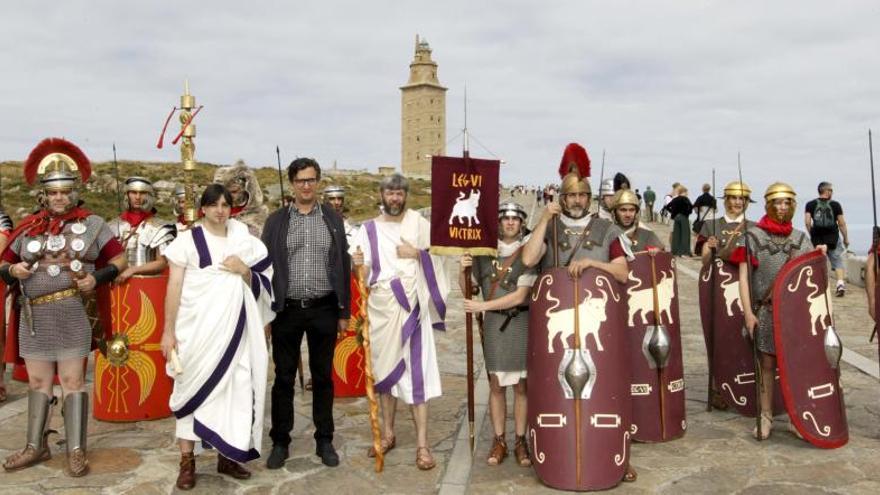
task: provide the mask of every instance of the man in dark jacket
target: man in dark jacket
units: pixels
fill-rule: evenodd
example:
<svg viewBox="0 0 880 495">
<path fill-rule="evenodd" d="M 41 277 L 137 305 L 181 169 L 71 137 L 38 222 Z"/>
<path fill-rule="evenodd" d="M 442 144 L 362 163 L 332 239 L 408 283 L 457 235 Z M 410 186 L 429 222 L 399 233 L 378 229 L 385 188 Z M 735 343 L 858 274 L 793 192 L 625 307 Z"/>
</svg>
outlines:
<svg viewBox="0 0 880 495">
<path fill-rule="evenodd" d="M 332 363 L 337 333 L 347 329 L 350 316 L 350 259 L 342 218 L 330 207 L 318 201 L 317 186 L 320 176 L 320 166 L 314 159 L 300 157 L 288 166 L 288 176 L 294 197 L 293 204 L 275 211 L 267 218 L 261 238 L 267 247 L 274 269 L 272 284 L 275 300 L 273 308 L 278 314 L 271 326 L 272 351 L 275 364 L 275 378 L 272 389 L 271 410 L 272 427 L 269 434 L 274 444 L 266 465 L 270 470 L 282 467 L 289 454 L 290 432 L 293 427 L 293 399 L 295 374 L 299 363 L 302 337 L 306 335 L 310 358 L 309 367 L 313 383 L 313 419 L 315 426 L 316 453 L 328 467 L 338 465 L 339 459 L 332 444 L 334 428 L 332 413 L 333 400 Z"/>
</svg>

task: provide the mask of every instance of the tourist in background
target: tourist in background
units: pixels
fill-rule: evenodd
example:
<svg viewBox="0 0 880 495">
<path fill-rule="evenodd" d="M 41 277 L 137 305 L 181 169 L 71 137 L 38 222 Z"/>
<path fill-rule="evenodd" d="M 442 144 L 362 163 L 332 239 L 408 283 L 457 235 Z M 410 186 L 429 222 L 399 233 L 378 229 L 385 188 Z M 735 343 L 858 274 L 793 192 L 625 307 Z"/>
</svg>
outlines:
<svg viewBox="0 0 880 495">
<path fill-rule="evenodd" d="M 805 207 L 805 226 L 810 235 L 811 241 L 814 245 L 826 245 L 828 258 L 837 278 L 835 291 L 838 297 L 843 297 L 846 289 L 845 284 L 845 252 L 849 245 L 848 231 L 844 216 L 842 207 L 839 202 L 832 200 L 833 188 L 831 183 L 822 181 L 818 186 L 819 197 L 808 202 Z"/>
<path fill-rule="evenodd" d="M 690 231 L 689 216 L 692 212 L 693 206 L 688 196 L 688 191 L 686 187 L 679 185 L 675 192 L 676 195 L 664 208 L 668 213 L 673 222 L 673 229 L 670 240 L 671 252 L 674 256 L 688 256 L 691 254 L 690 245 Z"/>
</svg>

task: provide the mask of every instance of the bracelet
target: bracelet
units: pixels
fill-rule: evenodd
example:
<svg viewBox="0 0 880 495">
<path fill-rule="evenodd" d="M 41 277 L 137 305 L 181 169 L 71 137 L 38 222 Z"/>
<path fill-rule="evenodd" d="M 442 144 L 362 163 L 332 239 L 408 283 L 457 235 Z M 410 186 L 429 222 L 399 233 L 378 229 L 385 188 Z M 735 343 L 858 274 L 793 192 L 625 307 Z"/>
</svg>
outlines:
<svg viewBox="0 0 880 495">
<path fill-rule="evenodd" d="M 108 264 L 108 265 L 92 273 L 96 281 L 96 285 L 110 282 L 114 280 L 119 274 L 119 268 L 112 264 Z"/>
<path fill-rule="evenodd" d="M 11 274 L 11 269 L 13 265 L 4 265 L 0 270 L 0 277 L 7 285 L 11 285 L 18 280 Z"/>
</svg>

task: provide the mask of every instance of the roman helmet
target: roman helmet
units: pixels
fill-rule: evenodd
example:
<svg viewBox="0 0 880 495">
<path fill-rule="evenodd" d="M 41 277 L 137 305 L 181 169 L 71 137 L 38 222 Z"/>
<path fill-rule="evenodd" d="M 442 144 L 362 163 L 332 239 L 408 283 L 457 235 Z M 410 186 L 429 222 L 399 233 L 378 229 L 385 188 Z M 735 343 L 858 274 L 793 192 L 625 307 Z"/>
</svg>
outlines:
<svg viewBox="0 0 880 495">
<path fill-rule="evenodd" d="M 155 205 L 155 195 L 152 183 L 149 179 L 139 176 L 133 176 L 126 179 L 124 185 L 125 201 L 129 209 L 131 209 L 131 205 L 128 196 L 128 192 L 143 192 L 147 194 L 147 196 L 141 209 L 147 212 L 152 211 Z"/>
<path fill-rule="evenodd" d="M 179 201 L 185 197 L 185 186 L 182 184 L 177 184 L 174 189 L 172 201 L 172 210 L 175 216 L 179 216 L 183 214 L 183 210 L 179 207 Z"/>
<path fill-rule="evenodd" d="M 510 202 L 504 202 L 499 205 L 499 211 L 498 215 L 500 220 L 506 217 L 515 217 L 520 218 L 520 220 L 524 222 L 527 216 L 527 215 L 523 207 L 518 203 L 508 201 Z"/>
<path fill-rule="evenodd" d="M 725 186 L 723 191 L 724 193 L 723 198 L 730 197 L 744 197 L 748 202 L 753 203 L 756 202 L 750 198 L 752 192 L 750 188 L 746 183 L 738 181 L 732 181 Z"/>
<path fill-rule="evenodd" d="M 590 160 L 586 150 L 580 145 L 576 143 L 571 143 L 566 146 L 559 168 L 559 174 L 562 181 L 561 186 L 561 195 L 584 192 L 590 195 L 591 191 L 589 182 L 590 172 Z"/>
<path fill-rule="evenodd" d="M 345 187 L 336 185 L 332 185 L 325 188 L 323 192 L 324 199 L 332 198 L 345 197 Z"/>
<path fill-rule="evenodd" d="M 55 190 L 68 191 L 70 195 L 70 209 L 79 203 L 78 187 L 81 183 L 85 183 L 91 175 L 91 165 L 89 160 L 79 147 L 64 139 L 60 138 L 47 138 L 42 141 L 32 150 L 24 164 L 24 174 L 26 182 L 30 185 L 34 185 L 38 177 L 43 193 Z"/>
<path fill-rule="evenodd" d="M 765 203 L 765 210 L 767 215 L 778 222 L 791 222 L 796 209 L 796 193 L 790 185 L 782 182 L 776 182 L 767 187 L 764 195 Z M 785 217 L 778 217 L 772 206 L 772 202 L 777 199 L 791 199 L 791 205 L 787 214 Z"/>
<path fill-rule="evenodd" d="M 625 205 L 631 205 L 635 207 L 637 212 L 632 225 L 638 225 L 638 213 L 640 210 L 639 200 L 636 194 L 631 189 L 619 189 L 614 195 L 613 203 L 611 208 L 613 215 L 614 223 L 621 226 L 622 225 L 618 218 L 616 211 L 618 207 Z"/>
<path fill-rule="evenodd" d="M 615 194 L 614 181 L 610 178 L 603 180 L 600 185 L 600 197 L 611 196 Z"/>
</svg>

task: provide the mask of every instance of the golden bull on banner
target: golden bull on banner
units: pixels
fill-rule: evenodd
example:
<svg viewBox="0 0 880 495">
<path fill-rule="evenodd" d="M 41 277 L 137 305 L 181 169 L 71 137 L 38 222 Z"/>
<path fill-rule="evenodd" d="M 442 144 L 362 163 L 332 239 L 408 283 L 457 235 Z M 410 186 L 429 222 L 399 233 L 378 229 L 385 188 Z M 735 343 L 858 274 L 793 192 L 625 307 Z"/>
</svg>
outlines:
<svg viewBox="0 0 880 495">
<path fill-rule="evenodd" d="M 168 403 L 174 382 L 165 372 L 166 361 L 162 355 L 160 343 L 164 326 L 164 308 L 165 294 L 168 278 L 166 273 L 154 276 L 134 276 L 125 284 L 101 287 L 98 291 L 99 305 L 103 312 L 102 320 L 111 322 L 109 336 L 101 342 L 95 356 L 94 401 L 94 415 L 96 419 L 107 421 L 136 421 L 166 418 L 171 414 Z"/>
</svg>

